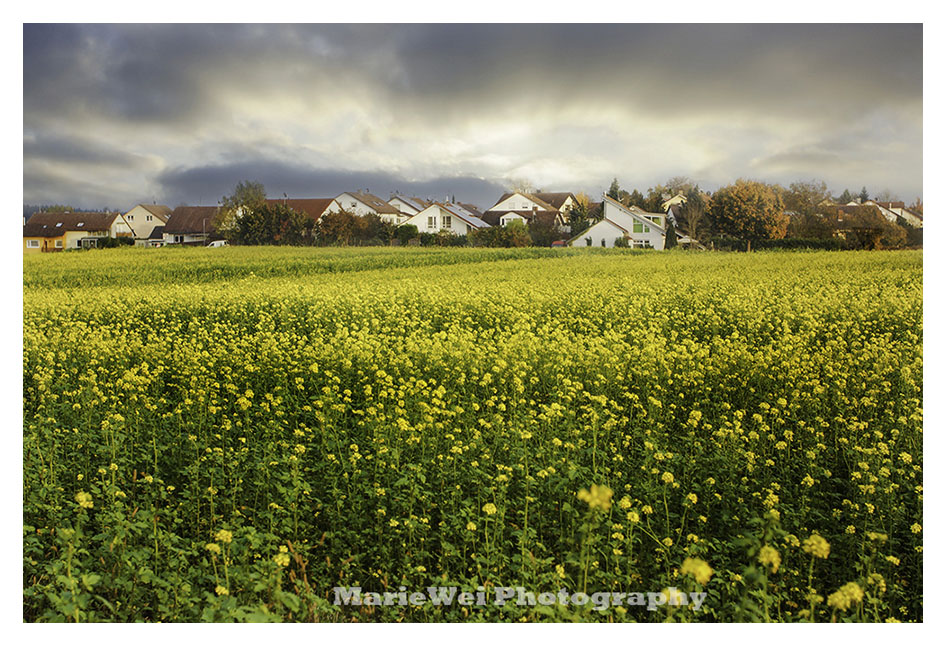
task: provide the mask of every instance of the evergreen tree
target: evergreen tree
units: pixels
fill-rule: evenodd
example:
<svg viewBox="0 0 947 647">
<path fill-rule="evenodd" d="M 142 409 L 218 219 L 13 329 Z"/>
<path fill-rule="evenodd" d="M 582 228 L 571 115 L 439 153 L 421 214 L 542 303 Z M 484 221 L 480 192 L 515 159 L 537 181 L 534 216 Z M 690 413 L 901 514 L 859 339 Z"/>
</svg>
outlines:
<svg viewBox="0 0 947 647">
<path fill-rule="evenodd" d="M 616 200 L 619 200 L 621 191 L 619 183 L 616 176 L 612 182 L 607 193 L 608 196 Z"/>
<path fill-rule="evenodd" d="M 866 187 L 863 186 L 863 187 L 858 197 L 859 197 L 860 202 L 862 203 L 866 202 L 869 198 L 869 194 Z"/>
<path fill-rule="evenodd" d="M 664 249 L 669 249 L 673 248 L 677 246 L 677 239 L 676 230 L 674 224 L 672 220 L 668 220 L 665 235 L 665 240 Z"/>
</svg>

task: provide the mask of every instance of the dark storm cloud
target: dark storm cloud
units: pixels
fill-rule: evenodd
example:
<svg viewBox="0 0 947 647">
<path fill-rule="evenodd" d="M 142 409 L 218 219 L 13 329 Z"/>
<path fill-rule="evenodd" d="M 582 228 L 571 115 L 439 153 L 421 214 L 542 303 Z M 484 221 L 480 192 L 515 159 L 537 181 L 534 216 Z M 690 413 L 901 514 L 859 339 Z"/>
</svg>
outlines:
<svg viewBox="0 0 947 647">
<path fill-rule="evenodd" d="M 122 166 L 139 166 L 145 164 L 145 160 L 140 156 L 96 142 L 69 135 L 63 136 L 52 136 L 41 134 L 37 136 L 27 133 L 24 140 L 24 158 L 33 161 L 45 161 L 91 165 Z"/>
<path fill-rule="evenodd" d="M 127 161 L 128 176 L 111 187 L 136 185 L 146 194 L 166 186 L 186 201 L 230 191 L 234 181 L 208 188 L 196 184 L 215 180 L 200 169 L 238 169 L 253 159 L 278 160 L 262 169 L 290 174 L 266 183 L 289 193 L 309 188 L 292 173 L 333 168 L 316 174 L 341 183 L 318 191 L 328 196 L 351 188 L 348 181 L 382 187 L 404 178 L 415 183 L 432 182 L 432 193 L 449 177 L 487 178 L 486 183 L 521 176 L 552 189 L 599 190 L 614 175 L 633 178 L 635 184 L 659 182 L 670 175 L 691 174 L 711 185 L 758 172 L 783 183 L 821 173 L 852 185 L 876 180 L 912 195 L 921 190 L 922 27 L 918 25 L 526 25 L 188 25 L 25 25 L 24 30 L 24 162 L 55 162 L 72 187 L 94 185 L 98 166 Z M 23 176 L 27 200 L 39 201 L 48 189 Z"/>
<path fill-rule="evenodd" d="M 411 181 L 393 174 L 378 172 L 349 172 L 331 169 L 320 169 L 274 161 L 256 161 L 231 164 L 172 169 L 160 174 L 158 178 L 163 194 L 169 197 L 168 202 L 176 204 L 196 200 L 206 205 L 216 204 L 220 198 L 231 193 L 238 182 L 246 180 L 262 182 L 269 197 L 333 197 L 345 191 L 367 190 L 385 199 L 391 194 L 397 192 L 407 195 L 442 200 L 448 196 L 486 208 L 505 190 L 504 185 L 473 177 L 444 177 L 421 181 Z"/>
</svg>

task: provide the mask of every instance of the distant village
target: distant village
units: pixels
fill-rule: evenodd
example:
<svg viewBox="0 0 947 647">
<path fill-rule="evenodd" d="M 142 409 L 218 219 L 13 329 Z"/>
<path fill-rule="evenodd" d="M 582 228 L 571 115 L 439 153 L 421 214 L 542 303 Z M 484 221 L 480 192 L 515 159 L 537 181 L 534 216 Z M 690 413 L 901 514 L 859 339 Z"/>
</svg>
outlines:
<svg viewBox="0 0 947 647">
<path fill-rule="evenodd" d="M 440 201 L 394 193 L 386 200 L 365 190 L 345 192 L 331 198 L 265 198 L 261 191 L 257 204 L 222 203 L 216 206 L 179 206 L 173 209 L 161 204 L 137 204 L 126 212 L 87 212 L 53 209 L 34 212 L 23 223 L 24 254 L 132 245 L 152 248 L 168 246 L 223 246 L 229 244 L 384 244 L 396 245 L 465 244 L 496 246 L 522 246 L 623 247 L 661 250 L 677 246 L 695 249 L 748 246 L 751 239 L 819 241 L 824 248 L 865 248 L 920 246 L 924 212 L 919 200 L 910 207 L 899 201 L 869 199 L 864 190 L 862 196 L 843 195 L 844 202 L 828 197 L 824 184 L 809 193 L 791 185 L 804 199 L 775 193 L 770 214 L 739 213 L 740 192 L 772 191 L 772 187 L 758 183 L 735 184 L 712 195 L 691 186 L 686 190 L 649 196 L 646 211 L 642 194 L 621 191 L 616 180 L 598 202 L 581 193 L 509 190 L 485 211 L 450 198 Z M 714 214 L 711 204 L 731 198 L 720 193 L 733 188 L 737 213 Z M 767 202 L 767 195 L 753 200 Z"/>
</svg>

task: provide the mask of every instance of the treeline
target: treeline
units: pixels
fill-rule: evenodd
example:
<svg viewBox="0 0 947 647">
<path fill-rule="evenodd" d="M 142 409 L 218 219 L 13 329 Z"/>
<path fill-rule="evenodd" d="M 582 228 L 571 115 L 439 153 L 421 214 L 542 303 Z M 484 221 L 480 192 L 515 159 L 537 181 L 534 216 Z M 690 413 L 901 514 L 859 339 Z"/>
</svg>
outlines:
<svg viewBox="0 0 947 647">
<path fill-rule="evenodd" d="M 674 227 L 708 247 L 737 250 L 775 248 L 862 249 L 913 247 L 922 245 L 922 231 L 899 216 L 896 222 L 890 221 L 873 205 L 847 203 L 869 201 L 870 195 L 865 187 L 856 195 L 847 189 L 834 198 L 825 183 L 817 180 L 794 182 L 787 188 L 780 185 L 741 179 L 712 193 L 702 191 L 697 184 L 684 177 L 676 177 L 643 193 L 637 190 L 624 191 L 614 179 L 607 195 L 629 206 L 636 206 L 648 212 L 663 212 L 663 202 L 679 194 L 685 200 L 675 208 Z M 570 223 L 585 227 L 595 223 L 581 205 L 571 213 Z M 898 198 L 885 190 L 873 196 L 876 202 L 895 202 Z M 923 202 L 918 198 L 908 208 L 919 215 L 923 214 Z"/>
<path fill-rule="evenodd" d="M 922 245 L 922 231 L 901 218 L 892 223 L 873 205 L 850 205 L 840 201 L 849 196 L 855 201 L 868 199 L 867 189 L 853 197 L 848 190 L 833 198 L 823 181 L 794 182 L 788 187 L 741 179 L 710 194 L 686 178 L 678 177 L 644 191 L 625 191 L 614 179 L 607 194 L 627 206 L 636 206 L 650 213 L 663 213 L 665 201 L 679 195 L 684 198 L 673 208 L 674 218 L 668 218 L 666 249 L 675 246 L 677 230 L 708 248 L 740 251 L 775 248 L 864 249 L 914 247 Z M 224 198 L 215 225 L 216 230 L 237 245 L 418 245 L 422 246 L 547 247 L 564 238 L 577 237 L 602 217 L 602 209 L 583 194 L 577 194 L 578 202 L 567 215 L 570 234 L 559 230 L 554 222 L 536 219 L 527 226 L 521 222 L 476 230 L 463 237 L 446 232 L 421 234 L 414 225 L 390 225 L 374 215 L 360 217 L 346 211 L 322 215 L 320 219 L 298 212 L 281 202 L 266 202 L 263 186 L 257 183 L 239 183 L 233 195 Z M 924 213 L 920 198 L 910 208 L 916 213 Z M 894 197 L 885 192 L 875 198 Z"/>
<path fill-rule="evenodd" d="M 394 225 L 381 220 L 377 215 L 358 216 L 346 211 L 324 214 L 319 220 L 298 212 L 283 204 L 265 204 L 244 212 L 221 232 L 234 244 L 247 245 L 369 246 L 386 245 L 510 247 L 550 246 L 565 235 L 556 228 L 543 223 L 534 223 L 528 226 L 516 221 L 505 227 L 493 227 L 475 230 L 468 235 L 458 235 L 444 231 L 436 233 L 420 232 L 415 225 Z"/>
</svg>

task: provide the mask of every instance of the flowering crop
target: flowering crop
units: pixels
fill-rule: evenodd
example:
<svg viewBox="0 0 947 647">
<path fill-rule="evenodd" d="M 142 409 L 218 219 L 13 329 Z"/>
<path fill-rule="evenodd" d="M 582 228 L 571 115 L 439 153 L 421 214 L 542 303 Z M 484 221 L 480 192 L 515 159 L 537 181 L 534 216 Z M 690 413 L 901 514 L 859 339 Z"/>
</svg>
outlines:
<svg viewBox="0 0 947 647">
<path fill-rule="evenodd" d="M 423 607 L 331 606 L 332 586 L 411 591 L 439 585 L 524 587 L 535 591 L 707 591 L 700 610 L 667 610 L 681 620 L 922 620 L 922 266 L 920 252 L 702 254 L 593 250 L 337 250 L 228 248 L 217 250 L 113 250 L 24 259 L 24 617 L 40 621 L 362 620 L 567 619 L 666 620 L 666 615 L 639 608 Z"/>
</svg>

